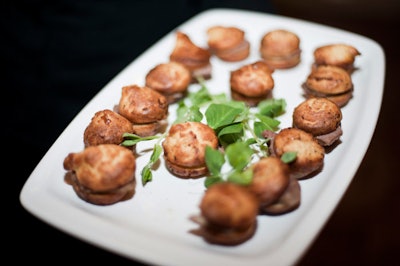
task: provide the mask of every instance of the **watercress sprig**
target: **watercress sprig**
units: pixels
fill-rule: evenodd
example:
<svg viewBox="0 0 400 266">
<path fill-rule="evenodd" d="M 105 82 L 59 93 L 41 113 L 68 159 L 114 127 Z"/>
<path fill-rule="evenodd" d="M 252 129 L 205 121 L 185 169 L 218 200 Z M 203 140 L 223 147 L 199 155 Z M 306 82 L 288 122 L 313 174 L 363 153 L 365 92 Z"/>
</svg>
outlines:
<svg viewBox="0 0 400 266">
<path fill-rule="evenodd" d="M 167 133 L 163 133 L 162 135 L 155 135 L 143 137 L 130 133 L 124 133 L 123 135 L 124 139 L 121 145 L 124 146 L 128 147 L 129 146 L 133 146 L 140 142 L 158 139 L 158 141 L 154 144 L 150 158 L 150 159 L 141 171 L 141 179 L 143 187 L 145 185 L 152 180 L 153 175 L 152 174 L 152 168 L 154 164 L 158 161 L 162 153 L 162 149 L 161 142 L 165 137 Z"/>
</svg>

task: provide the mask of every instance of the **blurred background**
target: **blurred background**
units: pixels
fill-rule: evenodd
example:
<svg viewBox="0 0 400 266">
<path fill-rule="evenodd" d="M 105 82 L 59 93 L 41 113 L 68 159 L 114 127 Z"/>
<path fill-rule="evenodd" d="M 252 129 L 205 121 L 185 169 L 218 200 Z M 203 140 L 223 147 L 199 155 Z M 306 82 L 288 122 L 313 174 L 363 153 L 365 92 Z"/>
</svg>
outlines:
<svg viewBox="0 0 400 266">
<path fill-rule="evenodd" d="M 244 0 L 221 0 L 121 1 L 68 0 L 54 1 L 25 1 L 17 0 L 1 2 L 1 46 L 3 115 L 2 136 L 7 158 L 3 166 L 8 172 L 3 179 L 12 180 L 12 196 L 5 199 L 6 211 L 11 206 L 12 219 L 6 219 L 9 241 L 5 241 L 7 251 L 18 251 L 12 259 L 15 263 L 28 261 L 37 263 L 50 264 L 60 261 L 70 264 L 79 262 L 83 264 L 110 261 L 116 265 L 141 264 L 102 250 L 63 233 L 38 220 L 23 209 L 19 201 L 19 194 L 25 181 L 56 139 L 83 107 L 117 74 L 146 49 L 183 22 L 202 11 L 216 7 L 238 8 L 298 18 L 339 28 L 363 35 L 376 41 L 383 47 L 386 55 L 386 73 L 383 103 L 376 130 L 367 153 L 356 175 L 338 206 L 311 246 L 297 264 L 301 266 L 314 265 L 398 265 L 400 210 L 400 180 L 397 170 L 400 131 L 399 127 L 398 102 L 400 97 L 399 68 L 398 28 L 400 24 L 400 2 L 396 0 L 339 0 L 301 1 L 279 0 L 266 1 Z M 23 254 L 29 252 L 29 258 Z"/>
</svg>

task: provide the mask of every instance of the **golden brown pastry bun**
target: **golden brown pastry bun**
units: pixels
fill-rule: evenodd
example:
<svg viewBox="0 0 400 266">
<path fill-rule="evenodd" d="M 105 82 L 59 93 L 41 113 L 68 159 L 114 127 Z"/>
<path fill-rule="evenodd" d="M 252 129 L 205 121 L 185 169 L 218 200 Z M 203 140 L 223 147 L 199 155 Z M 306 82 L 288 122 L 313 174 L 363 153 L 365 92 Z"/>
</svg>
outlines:
<svg viewBox="0 0 400 266">
<path fill-rule="evenodd" d="M 271 153 L 279 158 L 286 152 L 296 152 L 297 154 L 296 158 L 293 162 L 289 163 L 290 176 L 294 178 L 301 179 L 308 177 L 322 169 L 324 161 L 325 151 L 323 147 L 317 141 L 312 134 L 297 128 L 284 128 L 275 135 L 271 143 Z"/>
<path fill-rule="evenodd" d="M 184 178 L 194 178 L 202 176 L 209 172 L 205 162 L 205 150 L 207 145 L 214 149 L 218 147 L 218 139 L 213 129 L 207 125 L 200 122 L 185 122 L 172 125 L 162 144 L 163 148 L 166 167 L 173 175 Z"/>
<path fill-rule="evenodd" d="M 353 96 L 353 83 L 350 75 L 347 71 L 340 67 L 332 66 L 320 65 L 322 66 L 315 67 L 308 76 L 306 80 L 302 85 L 305 93 L 305 98 L 316 97 L 325 97 L 336 103 L 340 107 L 345 106 Z"/>
<path fill-rule="evenodd" d="M 240 61 L 245 59 L 249 56 L 250 52 L 250 43 L 246 40 L 244 31 L 236 27 L 212 26 L 207 31 L 208 38 L 207 42 L 209 47 L 210 52 L 215 55 L 222 60 L 230 62 Z"/>
<path fill-rule="evenodd" d="M 119 114 L 111 110 L 105 109 L 96 112 L 89 123 L 84 132 L 84 143 L 85 147 L 102 144 L 115 144 L 120 145 L 123 141 L 123 133 L 133 133 L 133 126 L 131 122 L 126 118 Z"/>
<path fill-rule="evenodd" d="M 324 65 L 328 65 L 340 67 L 351 73 L 354 71 L 354 66 L 355 58 L 361 54 L 356 48 L 347 44 L 339 43 L 337 44 L 331 44 L 318 47 L 314 51 L 314 66 Z"/>
<path fill-rule="evenodd" d="M 192 79 L 190 70 L 184 65 L 178 62 L 172 62 L 162 63 L 157 65 L 148 72 L 145 78 L 145 85 L 150 88 L 154 89 L 166 97 L 169 104 L 174 103 L 181 99 L 187 95 L 187 91 Z"/>
<path fill-rule="evenodd" d="M 294 108 L 292 118 L 294 128 L 295 127 L 303 130 L 312 134 L 322 146 L 329 146 L 338 140 L 343 133 L 341 128 L 342 114 L 340 107 L 335 103 L 327 98 L 319 97 L 313 97 L 304 101 Z"/>
<path fill-rule="evenodd" d="M 76 194 L 82 199 L 90 203 L 98 205 L 109 205 L 132 198 L 135 192 L 136 182 L 135 178 L 136 160 L 132 152 L 124 147 L 114 144 L 102 144 L 94 146 L 89 146 L 80 152 L 68 154 L 63 163 L 64 169 L 67 170 L 65 181 L 72 186 Z"/>
<path fill-rule="evenodd" d="M 200 203 L 201 216 L 194 216 L 190 218 L 201 226 L 200 228 L 191 232 L 202 237 L 209 243 L 229 246 L 238 245 L 250 239 L 254 234 L 257 228 L 258 202 L 248 189 L 237 184 L 226 182 L 214 184 L 207 189 Z"/>
<path fill-rule="evenodd" d="M 181 63 L 187 67 L 191 71 L 192 81 L 194 83 L 196 83 L 199 77 L 207 80 L 211 78 L 212 74 L 212 68 L 210 60 L 212 54 L 206 49 L 198 46 L 192 42 L 188 35 L 180 31 L 176 31 L 176 43 L 174 48 L 170 55 L 170 61 L 173 61 Z"/>
<path fill-rule="evenodd" d="M 147 136 L 154 135 L 164 130 L 167 123 L 168 109 L 168 102 L 165 96 L 154 90 L 146 86 L 142 87 L 135 85 L 130 85 L 122 87 L 122 92 L 117 109 L 119 114 L 120 114 L 132 122 L 134 133 L 140 136 Z"/>
<path fill-rule="evenodd" d="M 252 106 L 256 106 L 259 102 L 268 98 L 272 97 L 272 91 L 274 87 L 274 80 L 272 76 L 273 71 L 262 61 L 257 61 L 257 62 L 250 64 L 245 65 L 231 72 L 230 77 L 230 85 L 231 95 L 232 99 L 239 101 L 244 101 L 247 105 Z"/>
<path fill-rule="evenodd" d="M 289 177 L 289 169 L 288 165 L 283 162 L 280 158 L 270 156 L 261 159 L 253 164 L 251 167 L 253 174 L 252 181 L 249 186 L 249 190 L 255 195 L 258 200 L 261 208 L 262 207 L 269 205 L 278 200 L 282 195 L 288 186 L 290 178 Z"/>
<path fill-rule="evenodd" d="M 265 34 L 262 38 L 260 46 L 260 52 L 261 56 L 270 68 L 275 69 L 285 69 L 292 68 L 299 64 L 301 59 L 300 39 L 297 34 L 287 30 L 281 29 L 277 29 L 269 32 Z"/>
</svg>

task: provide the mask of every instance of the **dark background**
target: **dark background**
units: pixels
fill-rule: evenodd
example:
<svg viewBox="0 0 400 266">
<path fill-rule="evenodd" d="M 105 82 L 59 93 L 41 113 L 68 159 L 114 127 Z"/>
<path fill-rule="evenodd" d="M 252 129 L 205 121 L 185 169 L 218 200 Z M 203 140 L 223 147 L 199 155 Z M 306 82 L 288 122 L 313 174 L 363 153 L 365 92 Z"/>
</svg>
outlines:
<svg viewBox="0 0 400 266">
<path fill-rule="evenodd" d="M 1 138 L 6 145 L 3 149 L 3 180 L 11 180 L 12 192 L 2 201 L 6 207 L 2 216 L 7 237 L 2 242 L 6 245 L 5 252 L 16 254 L 10 257 L 15 264 L 24 262 L 50 264 L 61 262 L 65 264 L 81 264 L 111 261 L 114 265 L 131 264 L 135 262 L 97 248 L 52 228 L 23 209 L 19 201 L 19 194 L 27 178 L 56 139 L 83 107 L 117 74 L 146 49 L 183 22 L 202 11 L 215 7 L 228 7 L 259 11 L 304 19 L 340 28 L 366 36 L 378 42 L 384 48 L 387 62 L 384 95 L 381 112 L 375 133 L 361 166 L 340 203 L 310 248 L 300 260 L 297 265 L 398 265 L 400 196 L 397 189 L 400 185 L 397 169 L 400 132 L 398 128 L 399 120 L 397 104 L 400 95 L 399 66 L 398 30 L 400 7 L 396 0 L 367 1 L 313 1 L 309 0 L 297 1 L 282 0 L 270 1 L 217 1 L 187 0 L 159 1 L 153 0 L 131 1 L 64 1 L 3 1 L 1 9 L 1 40 L 0 45 L 2 69 L 1 73 L 3 121 L 1 129 Z M 3 183 L 3 192 L 9 192 L 10 186 Z M 12 220 L 8 214 L 12 212 Z"/>
</svg>

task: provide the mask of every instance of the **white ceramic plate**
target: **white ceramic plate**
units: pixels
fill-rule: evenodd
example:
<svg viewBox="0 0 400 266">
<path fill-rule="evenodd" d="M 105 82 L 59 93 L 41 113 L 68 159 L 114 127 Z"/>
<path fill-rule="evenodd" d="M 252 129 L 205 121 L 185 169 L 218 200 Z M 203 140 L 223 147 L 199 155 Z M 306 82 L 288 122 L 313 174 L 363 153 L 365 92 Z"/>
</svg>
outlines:
<svg viewBox="0 0 400 266">
<path fill-rule="evenodd" d="M 34 170 L 21 191 L 20 200 L 25 209 L 40 219 L 66 233 L 111 252 L 130 258 L 153 264 L 168 265 L 288 265 L 296 263 L 313 241 L 337 205 L 357 170 L 367 150 L 375 128 L 382 100 L 385 70 L 385 57 L 381 46 L 370 39 L 350 32 L 290 18 L 254 12 L 225 9 L 214 9 L 199 14 L 177 28 L 187 34 L 195 44 L 206 47 L 206 29 L 215 25 L 236 26 L 244 30 L 252 46 L 251 55 L 247 60 L 237 63 L 225 63 L 212 57 L 213 78 L 206 83 L 211 93 L 228 92 L 229 71 L 259 59 L 258 48 L 262 35 L 273 29 L 284 28 L 297 34 L 301 38 L 302 61 L 297 67 L 287 70 L 276 70 L 273 75 L 275 82 L 274 97 L 287 99 L 287 114 L 281 117 L 281 128 L 290 126 L 292 109 L 302 101 L 301 84 L 309 73 L 313 58 L 313 50 L 319 46 L 332 43 L 347 43 L 357 48 L 361 53 L 354 62 L 359 69 L 352 75 L 354 86 L 354 97 L 343 109 L 343 130 L 342 143 L 326 156 L 324 170 L 313 178 L 301 181 L 302 197 L 301 206 L 293 212 L 280 216 L 258 216 L 259 226 L 254 238 L 243 244 L 235 247 L 209 245 L 199 237 L 187 232 L 197 227 L 188 217 L 199 212 L 198 205 L 204 191 L 203 178 L 195 180 L 184 180 L 173 176 L 166 171 L 163 162 L 153 174 L 153 180 L 144 187 L 140 183 L 140 169 L 148 160 L 150 154 L 146 153 L 137 160 L 137 191 L 133 199 L 110 206 L 96 206 L 82 201 L 64 181 L 63 161 L 68 153 L 81 151 L 83 147 L 83 132 L 96 111 L 112 107 L 119 101 L 122 86 L 130 84 L 144 85 L 144 76 L 154 66 L 168 59 L 176 41 L 174 31 L 163 38 L 129 65 L 97 94 L 71 123 L 52 146 Z M 143 151 L 155 143 L 138 144 L 138 152 Z M 170 120 L 175 118 L 175 107 L 171 105 Z M 198 89 L 197 85 L 192 85 L 191 90 Z"/>
</svg>

